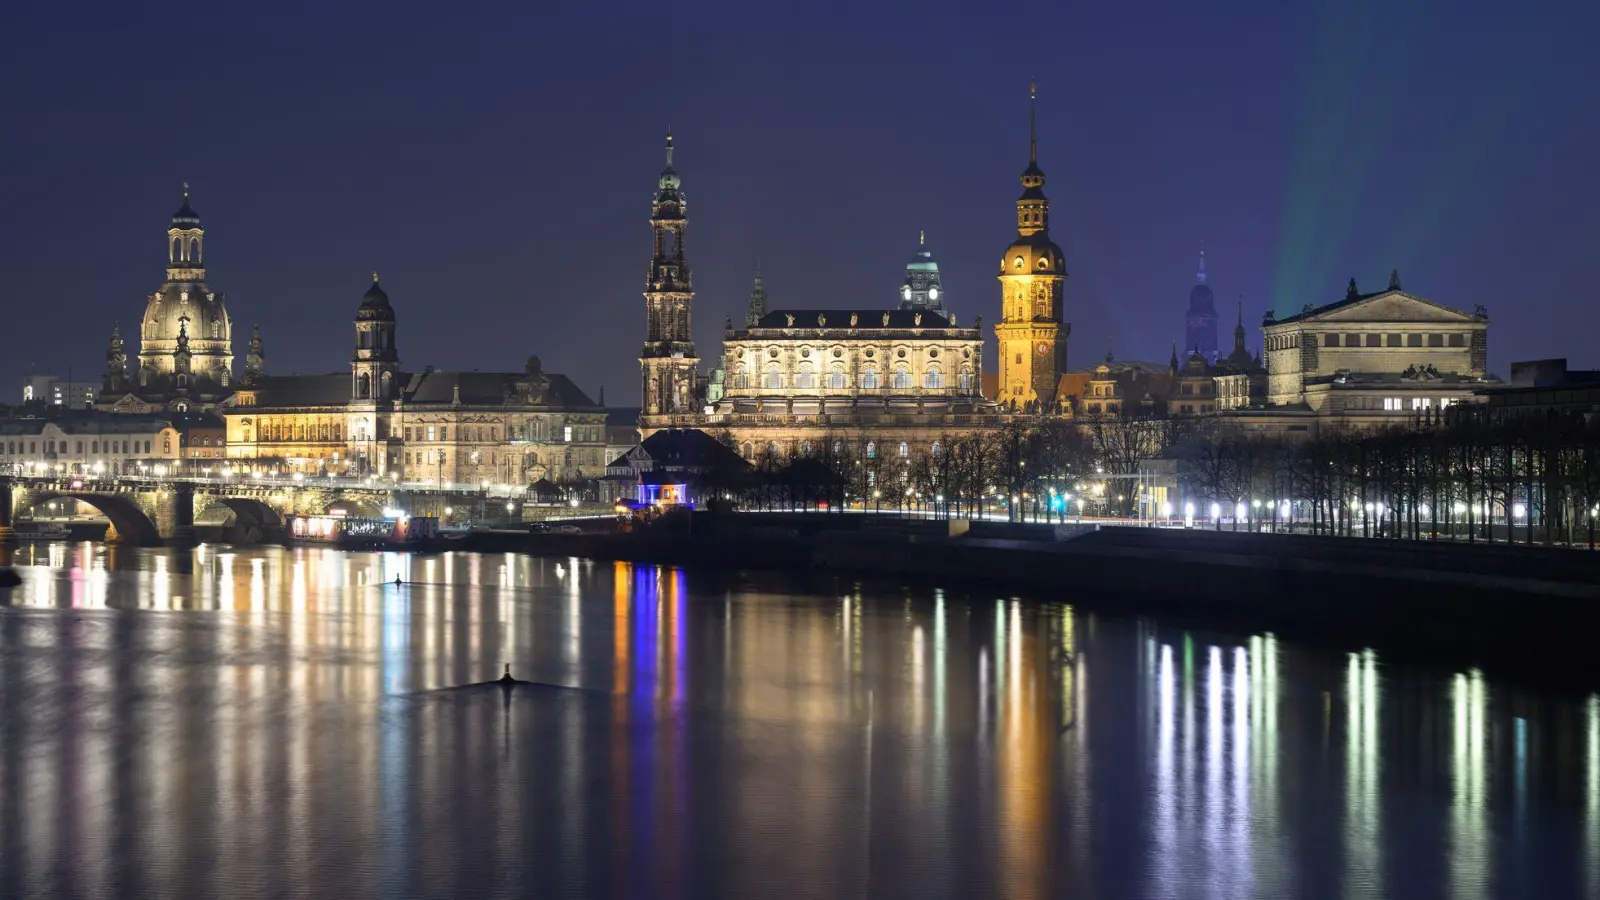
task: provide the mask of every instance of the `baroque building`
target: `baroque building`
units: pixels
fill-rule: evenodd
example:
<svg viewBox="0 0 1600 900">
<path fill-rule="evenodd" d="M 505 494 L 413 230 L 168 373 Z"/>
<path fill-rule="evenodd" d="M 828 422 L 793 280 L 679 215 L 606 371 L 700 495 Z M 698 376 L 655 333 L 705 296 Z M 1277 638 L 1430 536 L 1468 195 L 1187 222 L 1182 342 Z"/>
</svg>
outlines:
<svg viewBox="0 0 1600 900">
<path fill-rule="evenodd" d="M 1463 402 L 1481 402 L 1481 391 L 1500 382 L 1487 372 L 1488 312 L 1480 305 L 1471 314 L 1410 294 L 1401 288 L 1398 272 L 1393 272 L 1385 290 L 1363 293 L 1351 278 L 1344 299 L 1319 305 L 1308 303 L 1298 313 L 1279 319 L 1270 309 L 1262 321 L 1265 392 L 1252 397 L 1251 409 L 1230 408 L 1226 414 L 1232 424 L 1254 431 L 1312 437 L 1327 427 L 1371 428 L 1436 417 L 1442 409 Z"/>
<path fill-rule="evenodd" d="M 657 181 L 650 220 L 653 250 L 644 294 L 647 320 L 646 338 L 640 357 L 643 405 L 640 426 L 650 429 L 691 422 L 699 409 L 703 387 L 699 382 L 698 361 L 691 333 L 691 316 L 694 293 L 690 268 L 686 260 L 684 243 L 688 221 L 681 181 L 673 166 L 673 138 L 667 135 L 666 164 Z"/>
<path fill-rule="evenodd" d="M 1049 202 L 1044 193 L 1045 175 L 1037 161 L 1036 88 L 1030 85 L 1030 125 L 1029 162 L 1021 176 L 1023 191 L 1016 203 L 1018 236 L 1004 252 L 998 277 L 1002 286 L 1002 313 L 996 332 L 1000 357 L 997 400 L 1014 410 L 1047 410 L 1056 404 L 1055 388 L 1067 365 L 1067 342 L 1071 327 L 1064 320 L 1063 294 L 1066 274 L 1064 254 L 1049 236 Z"/>
<path fill-rule="evenodd" d="M 1185 321 L 1185 352 L 1196 352 L 1210 364 L 1216 364 L 1219 358 L 1218 339 L 1218 318 L 1213 291 L 1207 284 L 1207 278 L 1204 251 L 1200 255 L 1195 284 L 1190 292 Z"/>
<path fill-rule="evenodd" d="M 236 469 L 264 469 L 379 477 L 399 481 L 469 484 L 493 483 L 526 485 L 542 479 L 566 481 L 600 478 L 606 466 L 605 410 L 563 375 L 544 372 L 538 357 L 530 357 L 521 372 L 405 372 L 400 366 L 395 309 L 375 274 L 355 313 L 353 351 L 348 372 L 305 376 L 268 376 L 259 335 L 254 335 L 246 374 L 225 413 L 228 457 Z"/>
<path fill-rule="evenodd" d="M 166 239 L 168 255 L 165 282 L 149 298 L 139 329 L 140 347 L 131 372 L 119 325 L 114 325 L 107 353 L 107 369 L 97 407 L 120 412 L 186 411 L 192 407 L 209 409 L 227 397 L 233 390 L 232 324 L 225 299 L 206 282 L 204 226 L 191 205 L 186 184 L 182 205 L 172 216 Z"/>
</svg>

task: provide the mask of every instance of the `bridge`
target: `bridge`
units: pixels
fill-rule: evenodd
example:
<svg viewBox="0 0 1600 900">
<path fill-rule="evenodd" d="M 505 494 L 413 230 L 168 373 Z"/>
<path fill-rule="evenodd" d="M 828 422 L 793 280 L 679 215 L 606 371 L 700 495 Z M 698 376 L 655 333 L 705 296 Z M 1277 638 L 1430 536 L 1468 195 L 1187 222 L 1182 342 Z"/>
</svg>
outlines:
<svg viewBox="0 0 1600 900">
<path fill-rule="evenodd" d="M 378 515 L 390 507 L 420 512 L 453 504 L 482 516 L 493 499 L 504 498 L 512 509 L 519 505 L 526 489 L 512 485 L 397 483 L 371 478 L 257 477 L 176 477 L 45 473 L 41 474 L 0 474 L 0 544 L 16 543 L 15 523 L 43 503 L 60 499 L 73 499 L 94 508 L 110 522 L 106 540 L 136 546 L 184 546 L 196 543 L 195 517 L 220 507 L 235 524 L 235 532 L 243 542 L 277 540 L 283 536 L 285 515 L 319 515 L 338 507 L 359 515 Z"/>
</svg>

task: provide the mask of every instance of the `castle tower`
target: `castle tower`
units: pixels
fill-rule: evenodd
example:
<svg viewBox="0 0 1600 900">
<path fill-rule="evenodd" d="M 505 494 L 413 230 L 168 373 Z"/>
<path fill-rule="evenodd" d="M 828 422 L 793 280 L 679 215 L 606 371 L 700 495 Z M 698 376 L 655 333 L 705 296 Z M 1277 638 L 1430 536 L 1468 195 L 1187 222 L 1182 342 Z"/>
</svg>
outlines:
<svg viewBox="0 0 1600 900">
<path fill-rule="evenodd" d="M 644 294 L 647 316 L 647 335 L 640 355 L 642 386 L 641 425 L 648 429 L 671 425 L 670 417 L 691 415 L 695 410 L 695 392 L 698 364 L 691 333 L 692 283 L 690 270 L 685 258 L 686 202 L 680 188 L 681 182 L 673 166 L 673 141 L 669 132 L 666 147 L 666 165 L 660 175 L 652 204 L 653 253 Z"/>
<path fill-rule="evenodd" d="M 1065 370 L 1070 327 L 1064 322 L 1063 293 L 1066 275 L 1063 252 L 1049 237 L 1049 202 L 1042 190 L 1046 176 L 1038 166 L 1035 110 L 1036 88 L 1030 84 L 1030 160 L 1020 179 L 1024 190 L 1017 201 L 1017 239 L 1005 250 L 998 277 L 1002 286 L 1002 317 L 996 328 L 1000 358 L 997 401 L 1017 409 L 1052 405 L 1060 374 Z"/>
<path fill-rule="evenodd" d="M 253 325 L 249 347 L 245 361 L 243 383 L 248 386 L 258 386 L 266 373 L 266 363 L 259 325 Z"/>
<path fill-rule="evenodd" d="M 1189 295 L 1189 304 L 1186 314 L 1186 350 L 1196 352 L 1210 364 L 1216 364 L 1219 355 L 1218 340 L 1218 318 L 1213 291 L 1207 284 L 1205 258 L 1203 250 L 1200 255 L 1195 284 Z"/>
</svg>

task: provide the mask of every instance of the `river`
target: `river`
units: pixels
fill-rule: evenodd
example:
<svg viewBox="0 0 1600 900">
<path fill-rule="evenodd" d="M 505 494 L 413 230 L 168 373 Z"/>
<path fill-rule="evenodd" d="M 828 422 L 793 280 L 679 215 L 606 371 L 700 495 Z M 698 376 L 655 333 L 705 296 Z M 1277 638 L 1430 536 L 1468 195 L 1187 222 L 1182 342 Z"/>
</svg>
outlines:
<svg viewBox="0 0 1600 900">
<path fill-rule="evenodd" d="M 488 554 L 417 556 L 296 549 L 117 550 L 90 543 L 19 548 L 23 582 L 0 611 L 0 897 L 267 897 L 1008 898 L 1600 898 L 1600 697 L 1517 688 L 1475 672 L 1392 664 L 1374 654 L 1300 645 L 1265 634 L 1203 633 L 1148 619 L 1090 612 L 1071 597 L 1035 598 Z M 524 683 L 509 691 L 487 685 L 506 662 Z"/>
</svg>

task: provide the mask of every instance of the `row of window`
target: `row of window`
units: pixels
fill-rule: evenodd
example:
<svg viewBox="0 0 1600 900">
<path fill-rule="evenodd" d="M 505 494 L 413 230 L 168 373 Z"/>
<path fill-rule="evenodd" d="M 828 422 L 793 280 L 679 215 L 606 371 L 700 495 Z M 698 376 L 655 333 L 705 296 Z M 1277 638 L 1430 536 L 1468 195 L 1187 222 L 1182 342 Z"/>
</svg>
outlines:
<svg viewBox="0 0 1600 900">
<path fill-rule="evenodd" d="M 912 388 L 913 378 L 903 366 L 890 377 L 888 387 L 893 390 L 906 390 Z M 815 390 L 818 386 L 818 377 L 812 373 L 802 372 L 793 378 L 793 387 L 798 390 Z M 784 388 L 786 379 L 780 371 L 769 371 L 762 377 L 761 388 L 775 390 Z M 932 369 L 923 375 L 922 386 L 928 389 L 941 389 L 946 385 L 942 373 Z M 847 386 L 847 378 L 843 372 L 836 371 L 826 375 L 825 388 L 832 390 L 844 390 Z M 859 379 L 861 390 L 875 390 L 883 386 L 877 373 L 870 370 L 861 374 Z M 736 389 L 745 389 L 750 387 L 749 375 L 735 374 L 732 385 Z M 971 389 L 972 375 L 964 372 L 958 376 L 958 387 L 965 392 Z"/>
<path fill-rule="evenodd" d="M 863 450 L 867 459 L 878 459 L 876 442 L 868 441 Z M 750 460 L 755 458 L 756 445 L 747 442 L 741 446 L 741 454 Z M 802 456 L 810 456 L 814 447 L 810 441 L 800 441 L 798 453 Z M 778 442 L 769 442 L 763 452 L 769 455 L 776 456 L 782 452 Z M 902 458 L 909 457 L 910 447 L 909 442 L 900 442 L 898 446 L 898 456 Z M 844 454 L 844 442 L 834 442 L 833 452 L 836 456 Z M 930 446 L 930 453 L 937 457 L 941 451 L 941 444 L 935 440 Z"/>
<path fill-rule="evenodd" d="M 1421 410 L 1425 409 L 1438 408 L 1442 409 L 1450 406 L 1457 402 L 1456 398 L 1411 397 L 1412 398 L 1386 397 L 1383 401 L 1383 409 L 1387 411 Z"/>
<path fill-rule="evenodd" d="M 101 455 L 103 446 L 105 455 L 152 454 L 152 440 L 83 441 L 78 439 L 75 443 L 64 440 L 47 439 L 43 442 L 45 454 L 73 454 L 79 456 L 85 455 L 85 447 L 90 455 Z M 3 448 L 6 455 L 38 455 L 40 444 L 38 440 L 19 441 L 5 441 Z M 163 453 L 171 453 L 170 439 L 163 439 Z"/>
<path fill-rule="evenodd" d="M 343 440 L 343 426 L 338 423 L 283 423 L 265 422 L 260 427 L 260 441 L 267 442 L 306 441 L 339 442 Z"/>
<path fill-rule="evenodd" d="M 1326 333 L 1322 335 L 1322 346 L 1329 348 L 1375 348 L 1380 347 L 1397 348 L 1401 347 L 1416 348 L 1426 347 L 1433 348 L 1465 348 L 1467 344 L 1467 334 L 1458 332 L 1449 334 L 1397 333 L 1380 334 L 1376 333 Z"/>
</svg>

